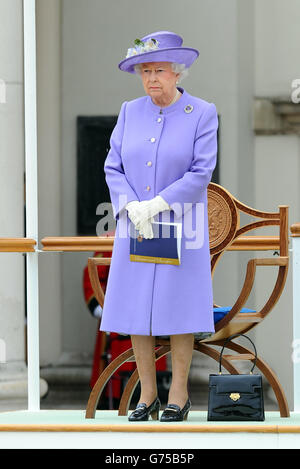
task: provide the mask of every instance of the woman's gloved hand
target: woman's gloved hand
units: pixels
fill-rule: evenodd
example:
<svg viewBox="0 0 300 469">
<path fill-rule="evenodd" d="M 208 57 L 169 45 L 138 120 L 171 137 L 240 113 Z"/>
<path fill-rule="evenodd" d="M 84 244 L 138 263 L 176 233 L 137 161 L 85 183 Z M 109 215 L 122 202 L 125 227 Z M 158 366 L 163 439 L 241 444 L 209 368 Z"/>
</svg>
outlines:
<svg viewBox="0 0 300 469">
<path fill-rule="evenodd" d="M 147 220 L 140 226 L 139 230 L 139 234 L 143 236 L 144 238 L 148 239 L 152 239 L 154 236 L 152 226 L 153 218 L 151 218 Z"/>
<path fill-rule="evenodd" d="M 127 204 L 125 208 L 127 209 L 129 218 L 135 226 L 135 228 L 139 231 L 141 235 L 148 239 L 153 239 L 153 234 L 152 223 L 154 220 L 154 216 L 160 212 L 166 210 L 171 210 L 169 205 L 161 196 L 157 196 L 151 200 L 141 201 L 132 201 Z"/>
<path fill-rule="evenodd" d="M 137 229 L 140 229 L 145 222 L 151 218 L 154 222 L 153 217 L 159 213 L 165 210 L 170 210 L 170 206 L 162 197 L 158 195 L 154 199 L 139 202 L 139 206 L 134 214 L 135 222 L 134 222 Z"/>
<path fill-rule="evenodd" d="M 125 208 L 126 208 L 128 212 L 128 216 L 139 232 L 140 235 L 147 239 L 152 239 L 154 236 L 151 222 L 154 221 L 153 218 L 147 220 L 141 225 L 139 231 L 136 225 L 138 218 L 142 211 L 140 207 L 140 202 L 138 201 L 132 201 L 127 204 Z"/>
<path fill-rule="evenodd" d="M 137 223 L 138 217 L 142 212 L 143 211 L 140 207 L 140 202 L 138 201 L 132 201 L 127 204 L 125 208 L 127 209 L 128 213 L 128 215 L 130 219 L 134 225 Z M 139 230 L 138 230 L 141 235 L 147 239 L 152 239 L 154 236 L 151 222 L 155 221 L 152 217 L 151 219 L 145 221 L 141 226 Z M 136 226 L 135 227 L 137 230 Z"/>
<path fill-rule="evenodd" d="M 140 212 L 139 206 L 140 202 L 136 200 L 137 201 L 132 201 L 128 203 L 125 207 L 128 212 L 128 216 L 134 225 L 137 223 L 138 219 L 138 215 Z"/>
</svg>

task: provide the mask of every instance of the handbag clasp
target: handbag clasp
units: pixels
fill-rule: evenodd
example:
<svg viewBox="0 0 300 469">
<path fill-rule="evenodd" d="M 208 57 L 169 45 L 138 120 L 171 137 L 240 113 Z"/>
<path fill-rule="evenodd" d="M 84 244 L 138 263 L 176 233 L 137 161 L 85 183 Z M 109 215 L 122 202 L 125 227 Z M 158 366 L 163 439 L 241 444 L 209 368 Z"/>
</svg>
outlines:
<svg viewBox="0 0 300 469">
<path fill-rule="evenodd" d="M 235 401 L 239 400 L 241 396 L 240 395 L 239 393 L 231 393 L 230 395 L 230 399 L 234 401 Z"/>
</svg>

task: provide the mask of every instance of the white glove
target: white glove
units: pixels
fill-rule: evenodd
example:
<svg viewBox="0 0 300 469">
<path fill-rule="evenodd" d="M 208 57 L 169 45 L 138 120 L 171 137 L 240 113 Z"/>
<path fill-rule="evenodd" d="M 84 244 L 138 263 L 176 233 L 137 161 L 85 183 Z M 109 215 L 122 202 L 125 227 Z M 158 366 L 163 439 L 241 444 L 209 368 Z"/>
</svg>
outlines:
<svg viewBox="0 0 300 469">
<path fill-rule="evenodd" d="M 128 216 L 134 225 L 136 225 L 137 222 L 141 213 L 140 204 L 140 202 L 136 200 L 137 201 L 132 201 L 128 203 L 125 207 L 128 212 Z"/>
<path fill-rule="evenodd" d="M 97 318 L 101 318 L 102 316 L 103 310 L 101 306 L 99 304 L 98 307 L 97 305 L 93 311 L 93 316 Z"/>
<path fill-rule="evenodd" d="M 140 229 L 146 220 L 152 219 L 150 220 L 154 222 L 153 217 L 159 213 L 165 210 L 170 210 L 170 206 L 162 197 L 158 195 L 154 199 L 139 202 L 138 210 L 135 212 L 134 216 L 135 222 L 134 222 L 137 229 Z"/>
<path fill-rule="evenodd" d="M 128 215 L 130 219 L 133 223 L 137 222 L 137 216 L 142 214 L 141 213 L 140 202 L 138 201 L 132 201 L 127 204 L 125 208 L 128 210 Z M 139 231 L 139 235 L 140 233 L 144 238 L 148 239 L 152 239 L 154 236 L 151 222 L 155 220 L 152 217 L 150 220 L 146 220 L 142 225 Z"/>
<path fill-rule="evenodd" d="M 147 220 L 140 226 L 139 233 L 141 235 L 145 238 L 147 239 L 151 239 L 154 237 L 153 233 L 152 224 L 153 218 Z"/>
</svg>

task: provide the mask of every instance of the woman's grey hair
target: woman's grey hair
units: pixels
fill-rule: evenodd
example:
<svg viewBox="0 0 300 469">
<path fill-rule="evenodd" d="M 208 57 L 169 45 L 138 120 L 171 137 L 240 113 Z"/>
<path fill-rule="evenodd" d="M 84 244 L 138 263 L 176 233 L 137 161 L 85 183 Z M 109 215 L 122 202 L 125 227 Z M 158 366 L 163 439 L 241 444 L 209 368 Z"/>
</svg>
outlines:
<svg viewBox="0 0 300 469">
<path fill-rule="evenodd" d="M 177 81 L 179 83 L 185 78 L 186 78 L 189 72 L 185 65 L 186 64 L 175 63 L 171 63 L 172 71 L 173 69 L 174 73 L 178 73 L 180 74 Z M 134 64 L 134 69 L 137 74 L 140 74 L 142 69 L 142 64 L 136 64 L 135 66 Z"/>
</svg>

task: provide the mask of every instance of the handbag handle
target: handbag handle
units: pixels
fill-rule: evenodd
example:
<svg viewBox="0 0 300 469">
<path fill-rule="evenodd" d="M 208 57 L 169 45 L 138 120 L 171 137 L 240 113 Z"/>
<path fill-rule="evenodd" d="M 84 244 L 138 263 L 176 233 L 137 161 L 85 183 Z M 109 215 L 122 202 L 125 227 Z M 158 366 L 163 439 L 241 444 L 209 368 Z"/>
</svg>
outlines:
<svg viewBox="0 0 300 469">
<path fill-rule="evenodd" d="M 255 345 L 251 339 L 247 336 L 243 334 L 235 334 L 226 339 L 222 348 L 219 360 L 219 374 L 222 374 L 222 358 L 224 349 L 227 343 L 233 339 L 234 338 L 242 336 L 242 337 L 246 337 L 251 343 L 254 349 L 255 353 L 255 357 L 253 366 L 250 372 L 251 375 L 256 365 L 257 357 L 257 351 Z"/>
</svg>

